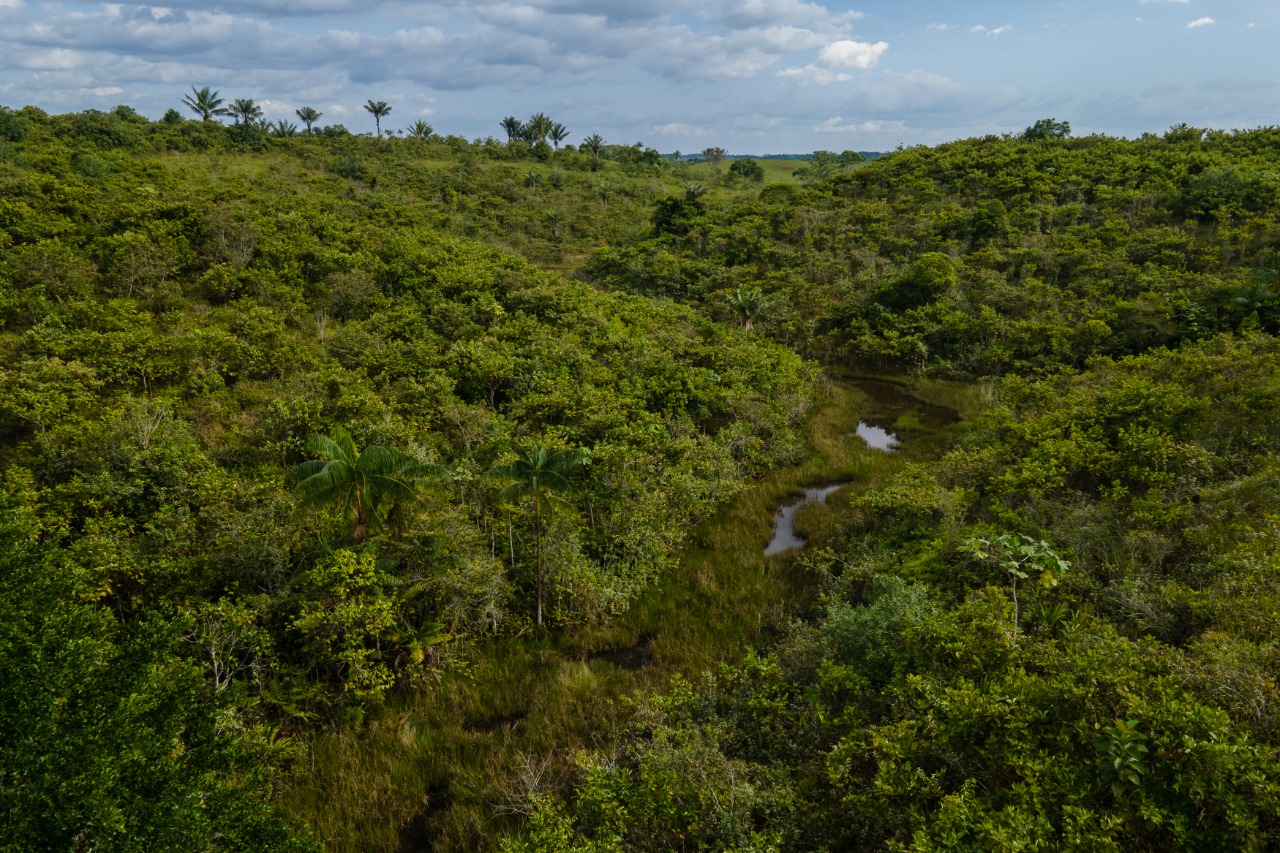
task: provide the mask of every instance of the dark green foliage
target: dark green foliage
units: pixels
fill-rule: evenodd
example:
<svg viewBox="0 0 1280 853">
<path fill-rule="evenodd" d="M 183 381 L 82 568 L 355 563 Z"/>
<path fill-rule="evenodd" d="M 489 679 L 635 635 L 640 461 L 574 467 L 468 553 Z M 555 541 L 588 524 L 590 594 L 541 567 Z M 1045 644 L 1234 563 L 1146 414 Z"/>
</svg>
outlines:
<svg viewBox="0 0 1280 853">
<path fill-rule="evenodd" d="M 9 109 L 0 107 L 0 140 L 19 142 L 23 140 L 29 131 L 29 124 L 22 116 Z"/>
<path fill-rule="evenodd" d="M 753 160 L 747 159 L 735 159 L 730 165 L 728 170 L 729 174 L 742 180 L 759 183 L 763 181 L 765 174 L 763 168 Z"/>
<path fill-rule="evenodd" d="M 271 750 L 261 730 L 249 730 L 228 694 L 216 693 L 206 681 L 201 665 L 188 656 L 193 624 L 188 616 L 157 613 L 129 624 L 119 624 L 110 611 L 98 608 L 75 582 L 77 555 L 36 545 L 41 521 L 24 508 L 24 496 L 10 491 L 0 493 L 0 654 L 7 682 L 0 696 L 0 829 L 5 850 L 97 849 L 106 850 L 214 849 L 251 851 L 319 849 L 292 836 L 286 823 L 273 815 L 269 806 Z"/>
<path fill-rule="evenodd" d="M 1062 139 L 1069 138 L 1071 134 L 1070 124 L 1065 121 L 1060 121 L 1050 118 L 1038 120 L 1023 132 L 1022 138 L 1028 141 L 1036 141 L 1048 139 Z"/>
</svg>

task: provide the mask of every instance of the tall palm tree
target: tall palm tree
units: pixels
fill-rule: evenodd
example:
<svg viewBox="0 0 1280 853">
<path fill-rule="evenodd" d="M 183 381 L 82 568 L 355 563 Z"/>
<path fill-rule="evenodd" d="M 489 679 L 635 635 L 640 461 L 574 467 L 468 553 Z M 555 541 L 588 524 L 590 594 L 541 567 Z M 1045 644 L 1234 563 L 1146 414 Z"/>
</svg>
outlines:
<svg viewBox="0 0 1280 853">
<path fill-rule="evenodd" d="M 236 99 L 231 105 L 228 112 L 238 118 L 241 124 L 247 125 L 263 116 L 263 110 L 251 99 Z"/>
<path fill-rule="evenodd" d="M 304 122 L 308 134 L 312 133 L 312 125 L 322 117 L 322 113 L 309 106 L 305 106 L 295 111 L 299 119 Z"/>
<path fill-rule="evenodd" d="M 362 540 L 370 532 L 384 529 L 398 506 L 416 501 L 419 488 L 428 477 L 439 473 L 439 466 L 428 465 L 397 449 L 374 446 L 366 447 L 362 453 L 344 428 L 335 426 L 330 436 L 311 434 L 307 440 L 307 449 L 320 458 L 300 463 L 291 469 L 290 476 L 295 482 L 292 492 L 299 500 L 299 509 L 338 508 L 352 524 L 352 537 Z"/>
<path fill-rule="evenodd" d="M 381 139 L 380 119 L 390 114 L 391 108 L 386 102 L 369 100 L 363 108 L 374 116 L 376 125 L 377 136 Z"/>
<path fill-rule="evenodd" d="M 556 122 L 552 124 L 549 135 L 554 147 L 558 150 L 559 145 L 562 144 L 569 135 L 568 129 L 561 123 Z"/>
<path fill-rule="evenodd" d="M 207 86 L 197 90 L 193 85 L 191 95 L 183 96 L 182 102 L 194 112 L 201 116 L 202 121 L 208 122 L 213 120 L 213 116 L 227 115 L 230 111 L 222 106 L 224 100 L 218 97 L 218 92 Z"/>
<path fill-rule="evenodd" d="M 543 516 L 557 506 L 566 505 L 558 494 L 569 490 L 571 486 L 568 476 L 574 469 L 588 462 L 589 458 L 583 450 L 562 450 L 553 452 L 540 444 L 525 451 L 523 456 L 508 464 L 496 467 L 489 472 L 493 476 L 510 482 L 498 494 L 499 500 L 515 500 L 528 499 L 532 506 L 534 517 L 536 564 L 535 578 L 537 601 L 536 622 L 540 627 L 543 623 L 544 575 L 542 548 Z"/>
<path fill-rule="evenodd" d="M 585 139 L 582 144 L 592 155 L 593 168 L 598 168 L 600 152 L 604 144 L 603 138 L 598 134 L 593 134 Z"/>
<path fill-rule="evenodd" d="M 522 122 L 517 118 L 513 116 L 508 116 L 502 120 L 501 125 L 506 133 L 509 142 L 520 138 L 523 127 Z"/>
<path fill-rule="evenodd" d="M 433 135 L 434 129 L 430 124 L 423 120 L 419 120 L 404 131 L 411 137 L 422 140 L 427 140 Z"/>
</svg>

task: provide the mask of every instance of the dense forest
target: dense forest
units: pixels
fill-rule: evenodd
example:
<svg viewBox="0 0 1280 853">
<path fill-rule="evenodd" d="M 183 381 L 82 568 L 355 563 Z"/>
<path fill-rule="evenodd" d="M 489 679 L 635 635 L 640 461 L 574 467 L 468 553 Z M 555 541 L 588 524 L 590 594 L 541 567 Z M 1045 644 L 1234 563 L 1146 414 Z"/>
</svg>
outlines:
<svg viewBox="0 0 1280 853">
<path fill-rule="evenodd" d="M 442 137 L 423 125 L 405 138 L 356 137 L 337 127 L 274 135 L 246 119 L 232 126 L 170 114 L 152 123 L 130 109 L 52 116 L 30 107 L 0 111 L 0 651 L 10 679 L 0 702 L 0 833 L 8 850 L 401 849 L 607 850 L 1266 849 L 1280 832 L 1277 525 L 1280 381 L 1279 130 L 1224 133 L 1183 126 L 1135 140 L 1071 136 L 1063 122 L 875 158 L 817 152 L 805 161 L 684 162 L 640 146 Z M 591 737 L 494 723 L 422 740 L 454 763 L 430 789 L 402 768 L 388 774 L 393 795 L 323 793 L 326 755 L 364 743 L 391 765 L 413 752 L 404 722 L 417 706 L 445 716 L 503 667 L 536 681 L 554 659 L 591 660 L 625 621 L 687 582 L 704 592 L 729 586 L 697 566 L 725 549 L 733 510 L 792 471 L 799 480 L 849 482 L 803 548 L 766 563 L 796 596 L 722 647 L 605 698 L 567 668 L 559 680 L 579 705 L 543 708 L 548 718 L 582 716 Z M 859 403 L 842 378 L 875 375 L 966 402 L 934 451 L 894 462 L 832 461 L 815 424 Z M 466 768 L 485 738 L 512 753 L 508 764 Z M 421 818 L 425 841 L 396 831 Z M 520 763 L 525 785 L 498 778 Z M 909 412 L 893 428 L 922 431 Z"/>
</svg>

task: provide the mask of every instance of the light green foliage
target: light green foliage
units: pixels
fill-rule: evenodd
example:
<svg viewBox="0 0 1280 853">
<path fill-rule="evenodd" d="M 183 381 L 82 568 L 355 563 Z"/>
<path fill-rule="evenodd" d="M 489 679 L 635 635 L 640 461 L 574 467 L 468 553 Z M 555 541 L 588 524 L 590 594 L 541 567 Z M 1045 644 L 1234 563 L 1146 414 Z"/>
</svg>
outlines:
<svg viewBox="0 0 1280 853">
<path fill-rule="evenodd" d="M 1018 534 L 1002 534 L 993 538 L 973 537 L 966 540 L 959 550 L 980 560 L 995 563 L 1010 580 L 1014 608 L 1012 638 L 1016 646 L 1020 616 L 1017 592 L 1018 581 L 1033 579 L 1042 588 L 1051 589 L 1057 586 L 1061 577 L 1069 568 L 1069 563 L 1057 554 L 1047 542 Z"/>
<path fill-rule="evenodd" d="M 305 657 L 313 667 L 335 679 L 345 691 L 360 699 L 378 698 L 393 684 L 394 676 L 382 658 L 381 647 L 395 619 L 394 602 L 385 589 L 388 579 L 377 570 L 377 559 L 372 551 L 357 552 L 340 550 L 321 560 L 299 580 L 306 601 L 292 627 L 302 635 L 305 646 Z"/>
</svg>

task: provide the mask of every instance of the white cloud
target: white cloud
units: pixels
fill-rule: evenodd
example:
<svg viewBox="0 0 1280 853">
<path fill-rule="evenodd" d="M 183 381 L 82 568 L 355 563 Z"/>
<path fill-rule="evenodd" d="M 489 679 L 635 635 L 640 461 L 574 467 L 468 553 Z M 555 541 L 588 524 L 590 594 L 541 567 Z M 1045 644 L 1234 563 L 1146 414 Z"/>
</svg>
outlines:
<svg viewBox="0 0 1280 853">
<path fill-rule="evenodd" d="M 85 61 L 84 55 L 77 51 L 61 48 L 47 50 L 43 50 L 28 55 L 20 60 L 20 65 L 25 68 L 42 70 L 71 69 L 81 66 Z"/>
<path fill-rule="evenodd" d="M 926 31 L 936 31 L 943 32 L 958 28 L 958 25 L 946 23 L 931 23 L 926 27 Z"/>
<path fill-rule="evenodd" d="M 678 136 L 696 138 L 706 138 L 711 134 L 703 128 L 678 122 L 673 122 L 665 124 L 654 126 L 651 131 L 660 136 L 669 137 Z"/>
<path fill-rule="evenodd" d="M 889 47 L 887 42 L 881 41 L 874 44 L 849 40 L 840 40 L 827 45 L 819 52 L 819 63 L 828 67 L 855 68 L 865 70 L 874 66 Z"/>
<path fill-rule="evenodd" d="M 970 32 L 978 34 L 984 34 L 989 37 L 997 37 L 1012 30 L 1014 26 L 1006 24 L 995 28 L 989 28 L 983 25 L 974 25 L 969 28 Z"/>
<path fill-rule="evenodd" d="M 1208 17 L 1202 17 L 1188 23 L 1187 28 L 1198 28 L 1216 23 L 1215 19 Z"/>
<path fill-rule="evenodd" d="M 803 84 L 811 83 L 823 86 L 852 81 L 853 77 L 847 69 L 866 70 L 872 68 L 889 48 L 888 42 L 870 43 L 844 39 L 826 44 L 820 51 L 816 62 L 803 67 L 790 67 L 779 70 L 776 76 L 795 80 Z"/>
<path fill-rule="evenodd" d="M 811 128 L 814 133 L 880 133 L 888 131 L 896 132 L 905 130 L 906 126 L 904 122 L 900 121 L 868 120 L 860 122 L 845 122 L 842 116 L 834 116 Z"/>
</svg>

